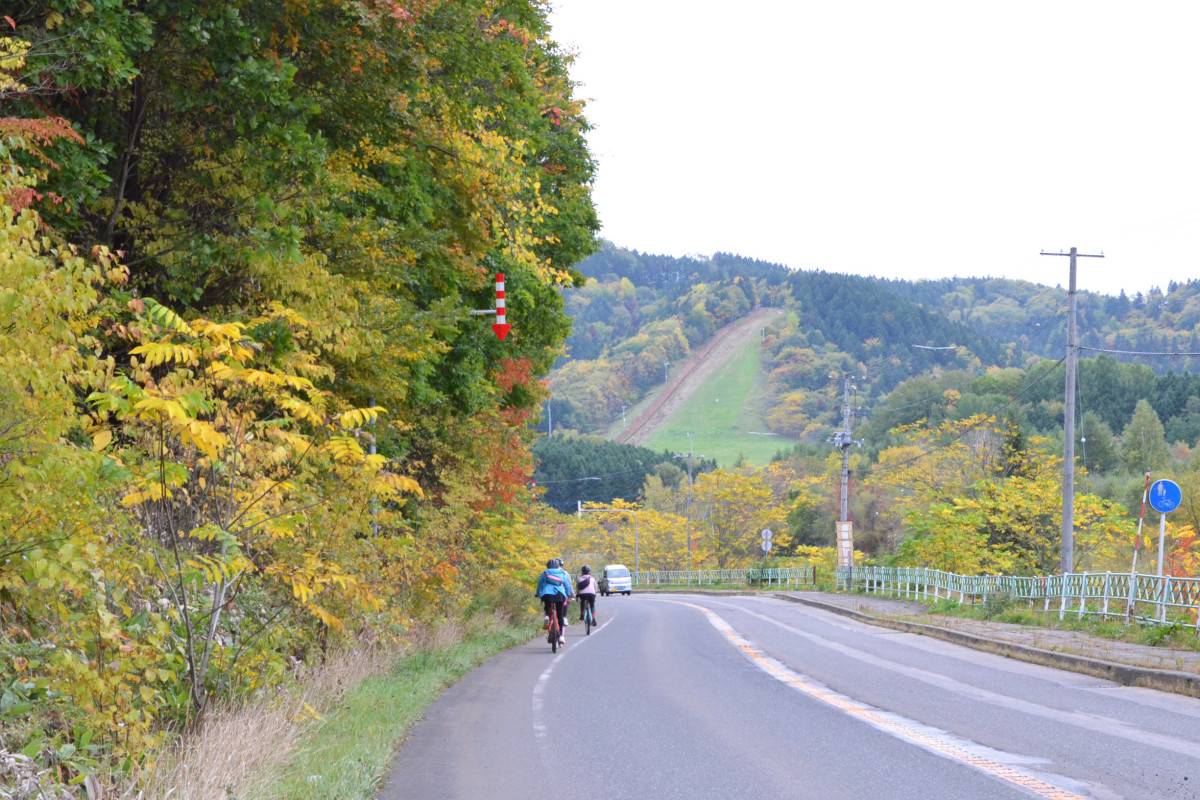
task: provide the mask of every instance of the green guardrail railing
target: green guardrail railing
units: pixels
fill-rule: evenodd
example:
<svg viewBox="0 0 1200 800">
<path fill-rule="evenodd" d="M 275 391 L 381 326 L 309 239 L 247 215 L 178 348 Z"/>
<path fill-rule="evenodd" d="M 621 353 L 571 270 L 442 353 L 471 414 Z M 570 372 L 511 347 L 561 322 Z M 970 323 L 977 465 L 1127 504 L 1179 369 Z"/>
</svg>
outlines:
<svg viewBox="0 0 1200 800">
<path fill-rule="evenodd" d="M 815 585 L 816 569 L 812 566 L 786 568 L 757 568 L 702 570 L 677 570 L 639 571 L 631 573 L 633 587 L 650 588 L 654 587 L 683 586 L 749 585 L 770 587 L 774 586 L 783 587 Z"/>
<path fill-rule="evenodd" d="M 1033 602 L 1041 601 L 1046 613 L 1056 606 L 1060 619 L 1071 613 L 1080 618 L 1086 615 L 1113 616 L 1160 624 L 1184 621 L 1200 630 L 1200 579 L 1132 573 L 1075 573 L 1041 576 L 971 576 L 923 568 L 877 567 L 838 567 L 835 576 L 837 588 L 899 597 L 929 599 L 956 599 L 964 603 L 973 603 L 991 596 L 1001 596 Z"/>
</svg>

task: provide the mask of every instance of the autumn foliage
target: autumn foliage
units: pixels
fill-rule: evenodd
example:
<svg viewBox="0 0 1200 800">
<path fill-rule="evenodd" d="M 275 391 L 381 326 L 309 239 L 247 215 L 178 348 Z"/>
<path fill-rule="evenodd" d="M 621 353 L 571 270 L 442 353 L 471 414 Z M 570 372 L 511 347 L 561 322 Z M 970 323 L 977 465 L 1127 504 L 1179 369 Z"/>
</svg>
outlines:
<svg viewBox="0 0 1200 800">
<path fill-rule="evenodd" d="M 65 4 L 47 1 L 23 4 L 0 48 L 0 309 L 0 744 L 51 759 L 64 781 L 105 765 L 134 773 L 152 766 L 156 748 L 221 701 L 262 696 L 299 664 L 361 639 L 395 639 L 461 608 L 466 594 L 487 607 L 523 583 L 543 552 L 524 521 L 531 419 L 545 394 L 540 384 L 570 328 L 557 290 L 580 280 L 572 265 L 595 247 L 585 120 L 540 2 L 317 0 L 272 4 Z M 507 274 L 510 336 L 502 343 L 472 310 L 492 305 L 494 273 Z"/>
</svg>

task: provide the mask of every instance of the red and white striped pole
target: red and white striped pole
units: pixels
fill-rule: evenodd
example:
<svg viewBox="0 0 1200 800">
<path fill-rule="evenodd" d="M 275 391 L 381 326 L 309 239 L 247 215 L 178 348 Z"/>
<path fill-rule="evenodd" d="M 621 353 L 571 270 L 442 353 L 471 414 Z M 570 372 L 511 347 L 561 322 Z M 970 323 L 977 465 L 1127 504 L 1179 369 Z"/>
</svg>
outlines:
<svg viewBox="0 0 1200 800">
<path fill-rule="evenodd" d="M 495 277 L 496 307 L 496 323 L 492 327 L 498 338 L 503 342 L 511 327 L 506 321 L 505 298 L 505 277 L 503 273 L 497 273 Z"/>
</svg>

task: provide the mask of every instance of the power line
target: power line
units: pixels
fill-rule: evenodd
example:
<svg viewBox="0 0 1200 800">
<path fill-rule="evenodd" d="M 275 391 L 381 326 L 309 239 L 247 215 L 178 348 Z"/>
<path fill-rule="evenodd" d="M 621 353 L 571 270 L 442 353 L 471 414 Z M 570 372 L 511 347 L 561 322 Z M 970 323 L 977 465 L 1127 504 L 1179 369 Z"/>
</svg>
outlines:
<svg viewBox="0 0 1200 800">
<path fill-rule="evenodd" d="M 1150 357 L 1187 357 L 1200 356 L 1200 352 L 1175 352 L 1141 351 L 1125 350 L 1105 348 L 1088 347 L 1080 345 L 1076 349 L 1111 354 Z"/>
<path fill-rule="evenodd" d="M 640 472 L 649 472 L 653 470 L 640 469 L 636 468 L 628 470 L 615 472 L 594 476 L 586 476 L 568 479 L 548 480 L 540 481 L 538 485 L 545 485 L 569 483 L 588 481 L 597 481 L 612 477 Z"/>
</svg>

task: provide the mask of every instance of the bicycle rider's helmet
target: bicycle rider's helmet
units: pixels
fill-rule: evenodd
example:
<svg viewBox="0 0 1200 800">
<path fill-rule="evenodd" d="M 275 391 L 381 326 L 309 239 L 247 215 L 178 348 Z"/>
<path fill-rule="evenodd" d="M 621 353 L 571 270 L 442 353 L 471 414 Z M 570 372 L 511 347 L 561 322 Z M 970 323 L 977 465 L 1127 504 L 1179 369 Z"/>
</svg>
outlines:
<svg viewBox="0 0 1200 800">
<path fill-rule="evenodd" d="M 584 565 L 581 569 L 581 574 L 582 574 L 586 575 L 591 573 L 591 569 L 589 565 Z"/>
<path fill-rule="evenodd" d="M 551 569 L 557 567 L 557 559 L 552 558 L 548 561 L 546 565 L 547 569 Z"/>
</svg>

